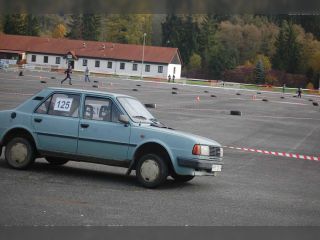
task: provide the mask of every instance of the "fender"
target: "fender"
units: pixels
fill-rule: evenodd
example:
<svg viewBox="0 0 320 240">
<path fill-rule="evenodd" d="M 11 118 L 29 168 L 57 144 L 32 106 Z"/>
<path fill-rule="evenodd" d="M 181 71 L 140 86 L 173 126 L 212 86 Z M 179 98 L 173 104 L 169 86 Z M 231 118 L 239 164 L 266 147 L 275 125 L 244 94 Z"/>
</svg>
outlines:
<svg viewBox="0 0 320 240">
<path fill-rule="evenodd" d="M 30 129 L 25 127 L 26 126 L 19 125 L 15 125 L 9 129 L 7 129 L 4 133 L 0 142 L 3 143 L 4 138 L 5 138 L 10 131 L 17 129 L 19 129 L 27 131 L 32 137 L 36 146 L 37 149 L 38 145 L 37 139 L 33 131 L 33 130 Z"/>
<path fill-rule="evenodd" d="M 132 159 L 132 160 L 128 169 L 126 173 L 126 175 L 130 175 L 131 172 L 133 168 L 136 161 L 134 158 L 135 155 L 139 148 L 144 145 L 149 143 L 153 143 L 158 144 L 164 148 L 167 152 L 170 158 L 172 165 L 174 165 L 174 160 L 175 158 L 172 152 L 169 147 L 165 143 L 158 139 L 156 139 L 150 138 L 152 139 L 148 139 L 142 142 L 138 145 L 136 146 L 132 152 L 134 154 L 131 154 L 130 159 Z"/>
</svg>

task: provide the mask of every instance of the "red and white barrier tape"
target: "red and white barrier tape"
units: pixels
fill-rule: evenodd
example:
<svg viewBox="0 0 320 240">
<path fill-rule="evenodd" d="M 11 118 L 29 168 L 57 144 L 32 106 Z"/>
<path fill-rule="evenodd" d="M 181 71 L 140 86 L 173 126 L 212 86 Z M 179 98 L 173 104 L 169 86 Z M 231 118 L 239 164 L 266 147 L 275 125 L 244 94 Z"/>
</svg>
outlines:
<svg viewBox="0 0 320 240">
<path fill-rule="evenodd" d="M 314 161 L 320 161 L 320 155 L 319 157 L 311 156 L 306 155 L 289 153 L 283 152 L 276 152 L 272 151 L 260 150 L 249 148 L 233 147 L 227 146 L 223 146 L 226 148 L 239 150 L 244 151 L 259 153 L 263 154 L 270 155 L 278 156 L 291 158 L 300 159 Z"/>
</svg>

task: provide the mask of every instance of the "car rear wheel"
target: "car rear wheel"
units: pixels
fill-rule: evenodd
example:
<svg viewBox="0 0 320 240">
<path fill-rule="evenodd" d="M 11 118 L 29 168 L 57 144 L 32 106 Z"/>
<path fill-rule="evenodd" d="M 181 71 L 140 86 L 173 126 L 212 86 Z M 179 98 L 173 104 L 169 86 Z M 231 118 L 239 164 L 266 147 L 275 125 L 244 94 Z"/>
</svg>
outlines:
<svg viewBox="0 0 320 240">
<path fill-rule="evenodd" d="M 53 157 L 48 157 L 44 158 L 51 164 L 54 165 L 61 165 L 66 164 L 69 160 L 63 158 Z"/>
<path fill-rule="evenodd" d="M 25 169 L 27 168 L 34 162 L 35 158 L 35 148 L 33 144 L 27 139 L 23 137 L 15 137 L 10 140 L 6 146 L 5 151 L 5 158 L 9 166 L 16 169 Z"/>
<path fill-rule="evenodd" d="M 157 187 L 163 183 L 166 179 L 168 175 L 168 167 L 164 160 L 159 156 L 154 154 L 147 154 L 143 156 L 138 160 L 138 161 L 136 169 L 136 173 L 138 180 L 141 184 L 143 186 L 147 188 L 153 188 Z"/>
<path fill-rule="evenodd" d="M 181 175 L 174 173 L 171 175 L 174 180 L 178 182 L 186 182 L 190 181 L 195 177 L 192 175 Z"/>
</svg>

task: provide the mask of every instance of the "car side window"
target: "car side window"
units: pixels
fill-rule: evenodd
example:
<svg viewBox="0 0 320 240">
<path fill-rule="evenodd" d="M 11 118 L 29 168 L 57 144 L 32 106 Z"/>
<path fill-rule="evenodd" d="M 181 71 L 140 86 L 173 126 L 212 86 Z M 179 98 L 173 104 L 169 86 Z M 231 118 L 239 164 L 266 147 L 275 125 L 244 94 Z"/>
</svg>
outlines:
<svg viewBox="0 0 320 240">
<path fill-rule="evenodd" d="M 97 97 L 86 97 L 83 117 L 84 119 L 101 121 L 114 122 L 120 122 L 118 121 L 120 113 L 120 112 L 112 102 L 110 99 L 101 98 Z"/>
<path fill-rule="evenodd" d="M 35 113 L 42 114 L 47 114 L 49 109 L 50 102 L 52 97 L 50 97 L 45 101 L 36 109 Z"/>
<path fill-rule="evenodd" d="M 51 99 L 48 114 L 51 115 L 69 117 L 75 117 L 75 118 L 79 116 L 80 97 L 79 95 L 71 94 L 62 94 L 58 93 L 60 94 L 54 94 Z"/>
<path fill-rule="evenodd" d="M 117 122 L 117 123 L 121 122 L 119 120 L 119 116 L 120 118 L 121 113 L 118 109 L 115 104 L 112 104 L 112 122 Z"/>
</svg>

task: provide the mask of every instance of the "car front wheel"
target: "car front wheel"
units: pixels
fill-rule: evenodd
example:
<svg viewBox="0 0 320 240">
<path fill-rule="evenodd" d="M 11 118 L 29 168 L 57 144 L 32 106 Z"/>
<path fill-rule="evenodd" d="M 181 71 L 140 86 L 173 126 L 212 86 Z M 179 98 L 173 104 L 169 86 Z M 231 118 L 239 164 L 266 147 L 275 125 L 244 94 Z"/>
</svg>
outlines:
<svg viewBox="0 0 320 240">
<path fill-rule="evenodd" d="M 55 157 L 47 157 L 45 158 L 50 164 L 55 165 L 62 165 L 67 163 L 68 161 L 67 159 Z"/>
<path fill-rule="evenodd" d="M 168 175 L 168 167 L 164 160 L 159 156 L 154 154 L 147 154 L 143 156 L 138 160 L 138 161 L 136 169 L 136 173 L 138 180 L 142 185 L 143 186 L 147 188 L 153 188 L 157 187 L 163 183 L 166 179 Z"/>
<path fill-rule="evenodd" d="M 25 169 L 31 165 L 34 162 L 35 158 L 35 149 L 33 145 L 28 139 L 21 137 L 13 137 L 6 146 L 5 151 L 5 158 L 9 166 L 16 169 Z"/>
</svg>

